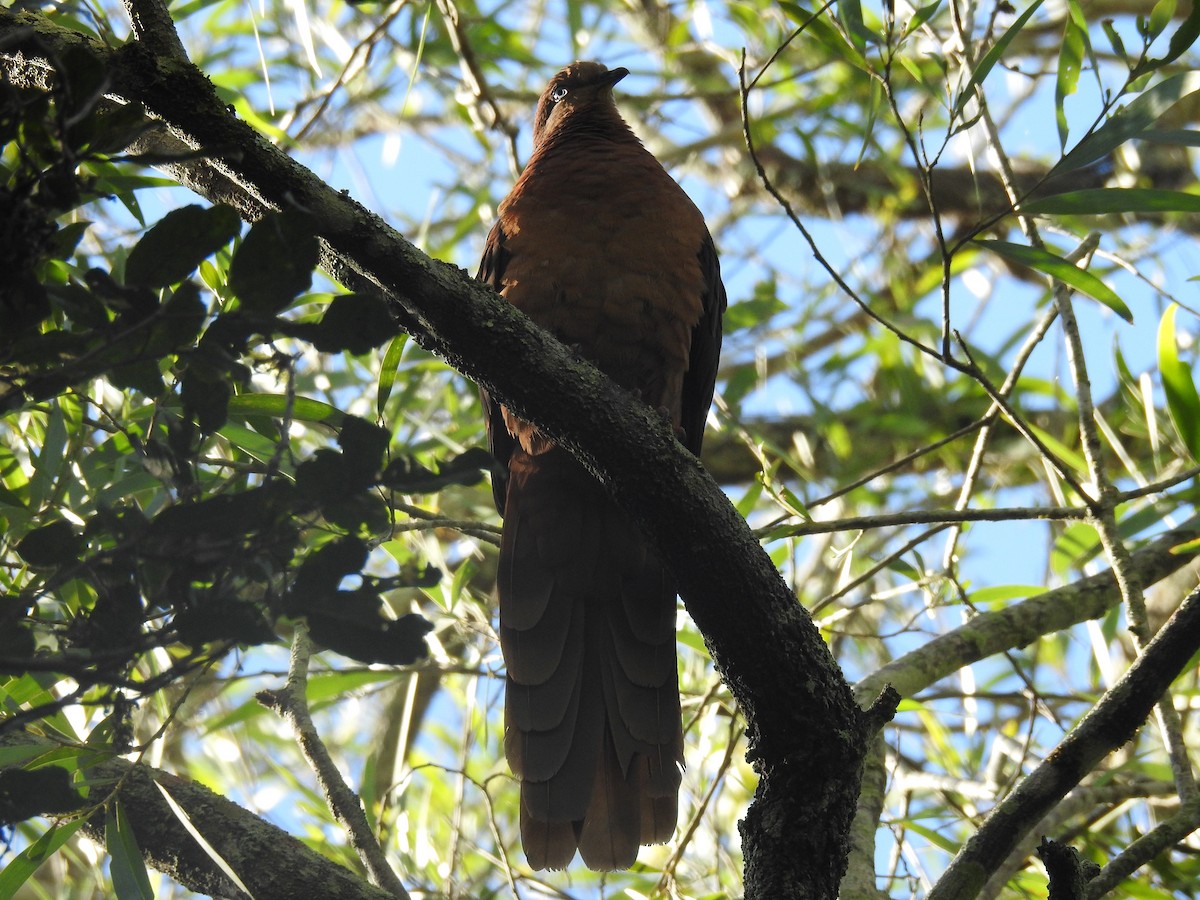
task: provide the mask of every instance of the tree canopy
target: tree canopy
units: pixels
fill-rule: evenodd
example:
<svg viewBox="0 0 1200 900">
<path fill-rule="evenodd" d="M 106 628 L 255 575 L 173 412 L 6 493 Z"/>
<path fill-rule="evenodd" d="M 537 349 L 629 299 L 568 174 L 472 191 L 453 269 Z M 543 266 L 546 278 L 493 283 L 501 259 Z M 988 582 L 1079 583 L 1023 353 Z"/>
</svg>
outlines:
<svg viewBox="0 0 1200 900">
<path fill-rule="evenodd" d="M 893 897 L 1184 897 L 1198 881 L 1197 695 L 1200 399 L 1193 376 L 1200 199 L 1194 168 L 1200 7 L 1174 0 L 1034 3 L 481 3 L 99 2 L 0 8 L 0 784 L 0 896 Z M 679 644 L 687 759 L 680 825 L 671 844 L 645 850 L 630 873 L 531 873 L 519 849 L 517 791 L 503 758 L 502 679 L 493 594 L 497 533 L 477 382 L 577 453 L 652 537 L 680 582 Z M 707 214 L 729 291 L 725 347 L 701 471 L 659 418 L 471 279 L 488 227 L 528 153 L 533 104 L 549 76 L 576 57 L 630 68 L 617 93 L 624 116 Z"/>
</svg>

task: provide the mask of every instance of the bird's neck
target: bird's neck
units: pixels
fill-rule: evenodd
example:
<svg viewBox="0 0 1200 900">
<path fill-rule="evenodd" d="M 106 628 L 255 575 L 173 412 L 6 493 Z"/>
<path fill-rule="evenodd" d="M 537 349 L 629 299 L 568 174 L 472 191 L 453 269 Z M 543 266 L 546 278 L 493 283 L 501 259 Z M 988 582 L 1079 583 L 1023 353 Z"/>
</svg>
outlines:
<svg viewBox="0 0 1200 900">
<path fill-rule="evenodd" d="M 635 144 L 640 146 L 641 142 L 621 117 L 614 111 L 610 114 L 596 113 L 571 117 L 559 122 L 551 132 L 543 136 L 536 147 L 535 155 L 545 155 L 570 149 L 574 145 L 585 142 L 608 142 L 616 144 Z"/>
</svg>

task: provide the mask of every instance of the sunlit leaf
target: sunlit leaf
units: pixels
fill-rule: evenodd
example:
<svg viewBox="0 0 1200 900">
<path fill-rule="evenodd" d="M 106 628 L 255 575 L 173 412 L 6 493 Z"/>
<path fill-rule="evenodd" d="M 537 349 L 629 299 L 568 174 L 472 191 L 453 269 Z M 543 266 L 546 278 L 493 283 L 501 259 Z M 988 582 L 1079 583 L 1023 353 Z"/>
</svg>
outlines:
<svg viewBox="0 0 1200 900">
<path fill-rule="evenodd" d="M 131 823 L 123 805 L 115 799 L 106 809 L 105 841 L 110 857 L 109 870 L 117 900 L 153 900 L 154 894 L 150 885 L 148 873 Z"/>
<path fill-rule="evenodd" d="M 307 397 L 289 397 L 284 395 L 260 393 L 243 393 L 230 398 L 227 409 L 230 415 L 242 417 L 258 416 L 287 417 L 296 420 L 324 424 L 334 428 L 340 428 L 344 417 L 343 412 L 327 403 Z"/>
<path fill-rule="evenodd" d="M 383 416 L 398 373 L 399 364 L 408 340 L 408 334 L 401 333 L 392 338 L 381 362 L 379 372 L 379 382 L 376 403 L 376 411 L 379 416 Z"/>
<path fill-rule="evenodd" d="M 1137 74 L 1152 71 L 1175 61 L 1192 46 L 1200 35 L 1200 5 L 1193 3 L 1185 19 L 1171 36 L 1166 54 L 1161 58 L 1149 60 L 1137 70 Z M 1160 6 L 1164 6 L 1169 0 L 1160 0 L 1152 14 L 1152 22 Z M 1171 0 L 1170 9 L 1173 16 L 1175 3 Z"/>
<path fill-rule="evenodd" d="M 155 782 L 156 786 L 167 804 L 182 826 L 188 831 L 205 853 L 235 885 L 248 896 L 253 896 L 247 887 L 227 861 L 211 844 L 196 827 L 187 813 L 161 783 Z"/>
<path fill-rule="evenodd" d="M 1178 72 L 1145 91 L 1107 120 L 1095 131 L 1086 136 L 1052 168 L 1055 173 L 1067 172 L 1084 167 L 1107 155 L 1118 146 L 1148 130 L 1160 116 L 1185 97 L 1200 89 L 1200 72 Z"/>
<path fill-rule="evenodd" d="M 1067 97 L 1075 93 L 1081 69 L 1086 39 L 1086 31 L 1080 27 L 1072 16 L 1068 16 L 1065 21 L 1063 37 L 1059 55 L 1055 97 L 1055 111 L 1059 137 L 1060 147 L 1065 149 L 1068 133 L 1068 123 L 1064 104 Z"/>
<path fill-rule="evenodd" d="M 1200 212 L 1200 195 L 1181 191 L 1141 188 L 1101 188 L 1068 192 L 1042 197 L 1021 205 L 1019 211 L 1024 214 L 1096 215 L 1134 213 Z"/>
<path fill-rule="evenodd" d="M 1172 303 L 1166 310 L 1160 322 L 1157 341 L 1158 363 L 1171 420 L 1180 438 L 1194 460 L 1200 460 L 1200 395 L 1197 391 L 1191 368 L 1180 359 L 1175 323 L 1178 306 Z"/>
<path fill-rule="evenodd" d="M 906 24 L 905 29 L 905 36 L 915 31 L 931 19 L 938 11 L 942 4 L 943 0 L 932 0 L 934 1 L 918 8 Z"/>
<path fill-rule="evenodd" d="M 1061 257 L 1044 250 L 999 240 L 977 240 L 977 244 L 1013 262 L 1033 268 L 1069 285 L 1079 291 L 1101 302 L 1128 322 L 1133 323 L 1132 313 L 1122 299 L 1096 276 Z"/>
<path fill-rule="evenodd" d="M 28 846 L 7 861 L 0 873 L 0 897 L 14 897 L 21 886 L 81 828 L 86 824 L 86 819 L 80 818 L 63 825 L 53 825 Z"/>
<path fill-rule="evenodd" d="M 952 117 L 956 118 L 961 114 L 967 103 L 973 98 L 976 87 L 982 84 L 1017 35 L 1021 32 L 1028 21 L 1045 0 L 1034 0 L 984 54 L 975 67 L 967 83 L 959 93 L 952 110 Z"/>
</svg>

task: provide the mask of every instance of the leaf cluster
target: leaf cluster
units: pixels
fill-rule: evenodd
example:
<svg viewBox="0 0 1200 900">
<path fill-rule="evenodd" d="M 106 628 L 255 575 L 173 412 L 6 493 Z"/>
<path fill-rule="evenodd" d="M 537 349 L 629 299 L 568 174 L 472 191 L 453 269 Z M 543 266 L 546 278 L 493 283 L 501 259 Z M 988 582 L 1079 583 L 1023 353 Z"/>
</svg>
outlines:
<svg viewBox="0 0 1200 900">
<path fill-rule="evenodd" d="M 390 496 L 425 494 L 480 480 L 489 463 L 483 451 L 466 452 L 431 472 L 414 457 L 393 453 L 388 430 L 317 401 L 255 390 L 255 379 L 290 382 L 306 346 L 326 354 L 364 354 L 393 339 L 398 330 L 380 297 L 367 295 L 309 296 L 318 242 L 299 211 L 268 214 L 244 235 L 237 214 L 227 207 L 182 206 L 165 214 L 128 248 L 100 246 L 107 268 L 92 266 L 82 244 L 92 223 L 81 217 L 117 197 L 139 222 L 144 217 L 135 190 L 160 183 L 111 158 L 145 127 L 141 116 L 104 106 L 104 74 L 66 60 L 53 92 L 3 89 L 5 232 L 20 239 L 0 303 L 0 409 L 9 431 L 0 453 L 0 587 L 0 657 L 4 670 L 36 692 L 7 712 L 13 724 L 52 715 L 73 702 L 115 706 L 127 720 L 134 703 L 219 660 L 232 649 L 277 641 L 291 619 L 304 618 L 318 643 L 361 661 L 403 665 L 424 656 L 428 623 L 416 613 L 394 617 L 385 597 L 438 582 L 438 568 L 414 563 L 378 575 L 370 550 L 391 523 Z M 333 436 L 338 448 L 297 453 L 291 429 Z M 35 672 L 71 677 L 78 688 L 67 696 L 49 696 Z M 163 650 L 165 663 L 148 676 L 144 660 Z"/>
</svg>

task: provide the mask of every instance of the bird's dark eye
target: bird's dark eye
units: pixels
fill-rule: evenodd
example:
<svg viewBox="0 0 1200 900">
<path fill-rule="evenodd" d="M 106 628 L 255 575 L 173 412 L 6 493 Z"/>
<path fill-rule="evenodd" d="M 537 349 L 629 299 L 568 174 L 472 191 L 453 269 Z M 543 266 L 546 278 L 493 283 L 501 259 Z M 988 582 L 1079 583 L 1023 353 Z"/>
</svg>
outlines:
<svg viewBox="0 0 1200 900">
<path fill-rule="evenodd" d="M 568 90 L 564 87 L 559 86 L 555 88 L 551 93 L 551 100 L 557 103 L 564 99 L 568 95 Z"/>
</svg>

